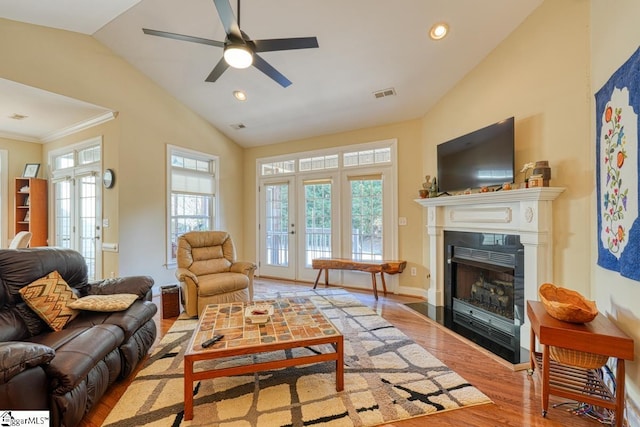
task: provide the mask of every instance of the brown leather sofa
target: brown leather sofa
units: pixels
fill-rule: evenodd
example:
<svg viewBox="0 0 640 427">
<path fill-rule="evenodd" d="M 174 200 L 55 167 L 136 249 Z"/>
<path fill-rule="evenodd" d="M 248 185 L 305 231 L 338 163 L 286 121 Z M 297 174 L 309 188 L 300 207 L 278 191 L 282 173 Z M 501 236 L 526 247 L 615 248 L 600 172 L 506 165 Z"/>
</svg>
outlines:
<svg viewBox="0 0 640 427">
<path fill-rule="evenodd" d="M 32 248 L 34 249 L 0 250 L 0 410 L 49 410 L 51 426 L 76 426 L 83 417 L 100 399 L 111 384 L 129 375 L 148 352 L 156 337 L 156 326 L 152 318 L 158 309 L 151 299 L 152 277 L 140 276 L 111 279 L 90 283 L 87 279 L 87 267 L 84 259 L 78 252 L 60 248 Z M 82 311 L 60 331 L 55 332 L 24 302 L 19 291 L 23 287 L 56 270 L 78 296 L 129 293 L 139 296 L 127 310 L 114 312 Z"/>
</svg>

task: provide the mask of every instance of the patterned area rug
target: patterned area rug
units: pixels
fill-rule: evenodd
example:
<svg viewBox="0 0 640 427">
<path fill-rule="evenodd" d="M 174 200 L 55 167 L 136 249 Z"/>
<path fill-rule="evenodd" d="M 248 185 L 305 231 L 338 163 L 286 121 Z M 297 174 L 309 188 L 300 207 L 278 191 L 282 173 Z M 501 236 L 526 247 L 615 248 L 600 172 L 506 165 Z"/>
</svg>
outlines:
<svg viewBox="0 0 640 427">
<path fill-rule="evenodd" d="M 194 420 L 183 421 L 183 354 L 197 320 L 179 318 L 156 348 L 146 366 L 136 377 L 103 424 L 110 427 L 129 427 L 134 425 L 159 426 L 219 426 L 223 427 L 278 426 L 372 426 L 472 405 L 491 403 L 490 399 L 389 323 L 346 291 L 338 289 L 301 291 L 286 294 L 309 297 L 345 336 L 345 386 L 342 392 L 335 391 L 335 363 L 321 363 L 198 382 L 194 388 Z M 221 363 L 227 365 L 262 362 L 267 359 L 292 356 L 286 351 L 203 362 L 200 369 Z M 260 294 L 256 299 L 274 299 L 285 294 Z M 304 352 L 321 351 L 321 348 L 304 348 L 295 351 Z"/>
</svg>

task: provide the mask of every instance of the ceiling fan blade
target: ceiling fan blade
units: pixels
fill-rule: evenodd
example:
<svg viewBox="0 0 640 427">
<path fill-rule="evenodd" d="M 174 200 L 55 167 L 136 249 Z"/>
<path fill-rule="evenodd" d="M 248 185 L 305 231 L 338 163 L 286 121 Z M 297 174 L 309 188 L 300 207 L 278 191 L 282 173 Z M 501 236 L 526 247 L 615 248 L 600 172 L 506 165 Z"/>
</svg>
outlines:
<svg viewBox="0 0 640 427">
<path fill-rule="evenodd" d="M 222 57 L 209 75 L 206 79 L 205 81 L 208 82 L 215 82 L 223 73 L 229 66 L 227 62 Z"/>
<path fill-rule="evenodd" d="M 258 55 L 254 53 L 253 58 L 253 65 L 262 72 L 285 88 L 292 84 L 287 78 L 269 64 L 262 58 Z"/>
<path fill-rule="evenodd" d="M 301 37 L 297 38 L 268 39 L 258 40 L 254 40 L 250 41 L 255 45 L 255 52 L 263 52 L 287 50 L 315 48 L 319 48 L 318 42 L 316 37 Z"/>
<path fill-rule="evenodd" d="M 244 41 L 238 24 L 236 18 L 230 5 L 229 0 L 214 0 L 214 3 L 217 10 L 226 33 L 232 41 Z"/>
<path fill-rule="evenodd" d="M 151 29 L 143 28 L 143 32 L 148 35 L 158 36 L 177 40 L 197 43 L 219 47 L 224 47 L 224 42 L 197 37 L 191 36 L 168 32 L 156 30 Z"/>
</svg>

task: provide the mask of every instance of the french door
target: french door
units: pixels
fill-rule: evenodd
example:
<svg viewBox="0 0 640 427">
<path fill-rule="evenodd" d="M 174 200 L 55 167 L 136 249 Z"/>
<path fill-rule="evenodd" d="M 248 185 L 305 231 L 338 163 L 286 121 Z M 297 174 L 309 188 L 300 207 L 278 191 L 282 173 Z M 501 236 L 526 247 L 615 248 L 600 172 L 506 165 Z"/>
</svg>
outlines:
<svg viewBox="0 0 640 427">
<path fill-rule="evenodd" d="M 89 279 L 97 279 L 102 277 L 101 242 L 102 233 L 98 195 L 101 189 L 99 180 L 95 172 L 87 172 L 60 180 L 54 180 L 53 187 L 54 209 L 54 246 L 73 249 L 81 253 L 85 259 L 88 269 Z"/>
<path fill-rule="evenodd" d="M 53 203 L 50 222 L 53 245 L 76 250 L 82 254 L 88 267 L 88 276 L 90 280 L 102 278 L 102 216 L 101 211 L 102 189 L 100 180 L 102 152 L 102 140 L 100 136 L 79 144 L 50 152 L 49 157 L 49 165 L 51 169 L 51 185 L 50 193 Z"/>
<path fill-rule="evenodd" d="M 260 186 L 260 275 L 293 280 L 314 281 L 318 272 L 312 269 L 312 259 L 323 257 L 344 257 L 369 261 L 384 259 L 385 248 L 390 254 L 389 239 L 384 239 L 385 230 L 391 228 L 389 208 L 385 211 L 384 182 L 382 173 L 360 175 L 335 173 L 314 176 L 306 175 L 270 182 L 264 180 Z M 351 283 L 366 285 L 370 280 L 369 275 L 331 272 L 331 277 L 335 282 L 346 276 Z"/>
<path fill-rule="evenodd" d="M 292 208 L 291 203 L 294 199 L 294 190 L 295 184 L 292 178 L 275 181 L 263 181 L 260 186 L 260 220 L 259 224 L 260 256 L 259 262 L 261 275 L 292 280 L 296 279 L 296 262 L 295 239 L 296 228 L 295 224 L 295 208 Z"/>
</svg>

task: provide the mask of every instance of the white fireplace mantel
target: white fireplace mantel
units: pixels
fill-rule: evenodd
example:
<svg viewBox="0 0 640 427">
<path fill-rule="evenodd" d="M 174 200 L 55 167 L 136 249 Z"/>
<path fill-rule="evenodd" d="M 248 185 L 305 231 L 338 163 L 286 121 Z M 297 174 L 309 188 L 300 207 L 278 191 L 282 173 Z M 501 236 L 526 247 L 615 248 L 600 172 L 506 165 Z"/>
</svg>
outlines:
<svg viewBox="0 0 640 427">
<path fill-rule="evenodd" d="M 429 303 L 436 306 L 444 306 L 444 230 L 457 231 L 502 233 L 520 236 L 520 240 L 525 248 L 525 299 L 537 299 L 537 287 L 545 281 L 551 281 L 553 269 L 552 260 L 553 241 L 552 236 L 553 227 L 552 202 L 566 189 L 561 187 L 538 187 L 513 190 L 419 199 L 414 200 L 427 209 L 427 230 L 429 238 L 430 260 L 430 286 L 427 293 Z"/>
<path fill-rule="evenodd" d="M 444 306 L 444 277 L 445 263 L 444 232 L 448 230 L 457 231 L 499 233 L 519 236 L 524 247 L 525 267 L 524 300 L 538 300 L 537 289 L 543 282 L 553 282 L 553 226 L 552 203 L 565 189 L 561 187 L 538 187 L 513 190 L 419 199 L 414 200 L 427 209 L 426 227 L 429 239 L 429 254 L 430 282 L 427 294 L 429 305 Z M 528 336 L 527 332 L 522 327 L 521 332 Z"/>
</svg>

